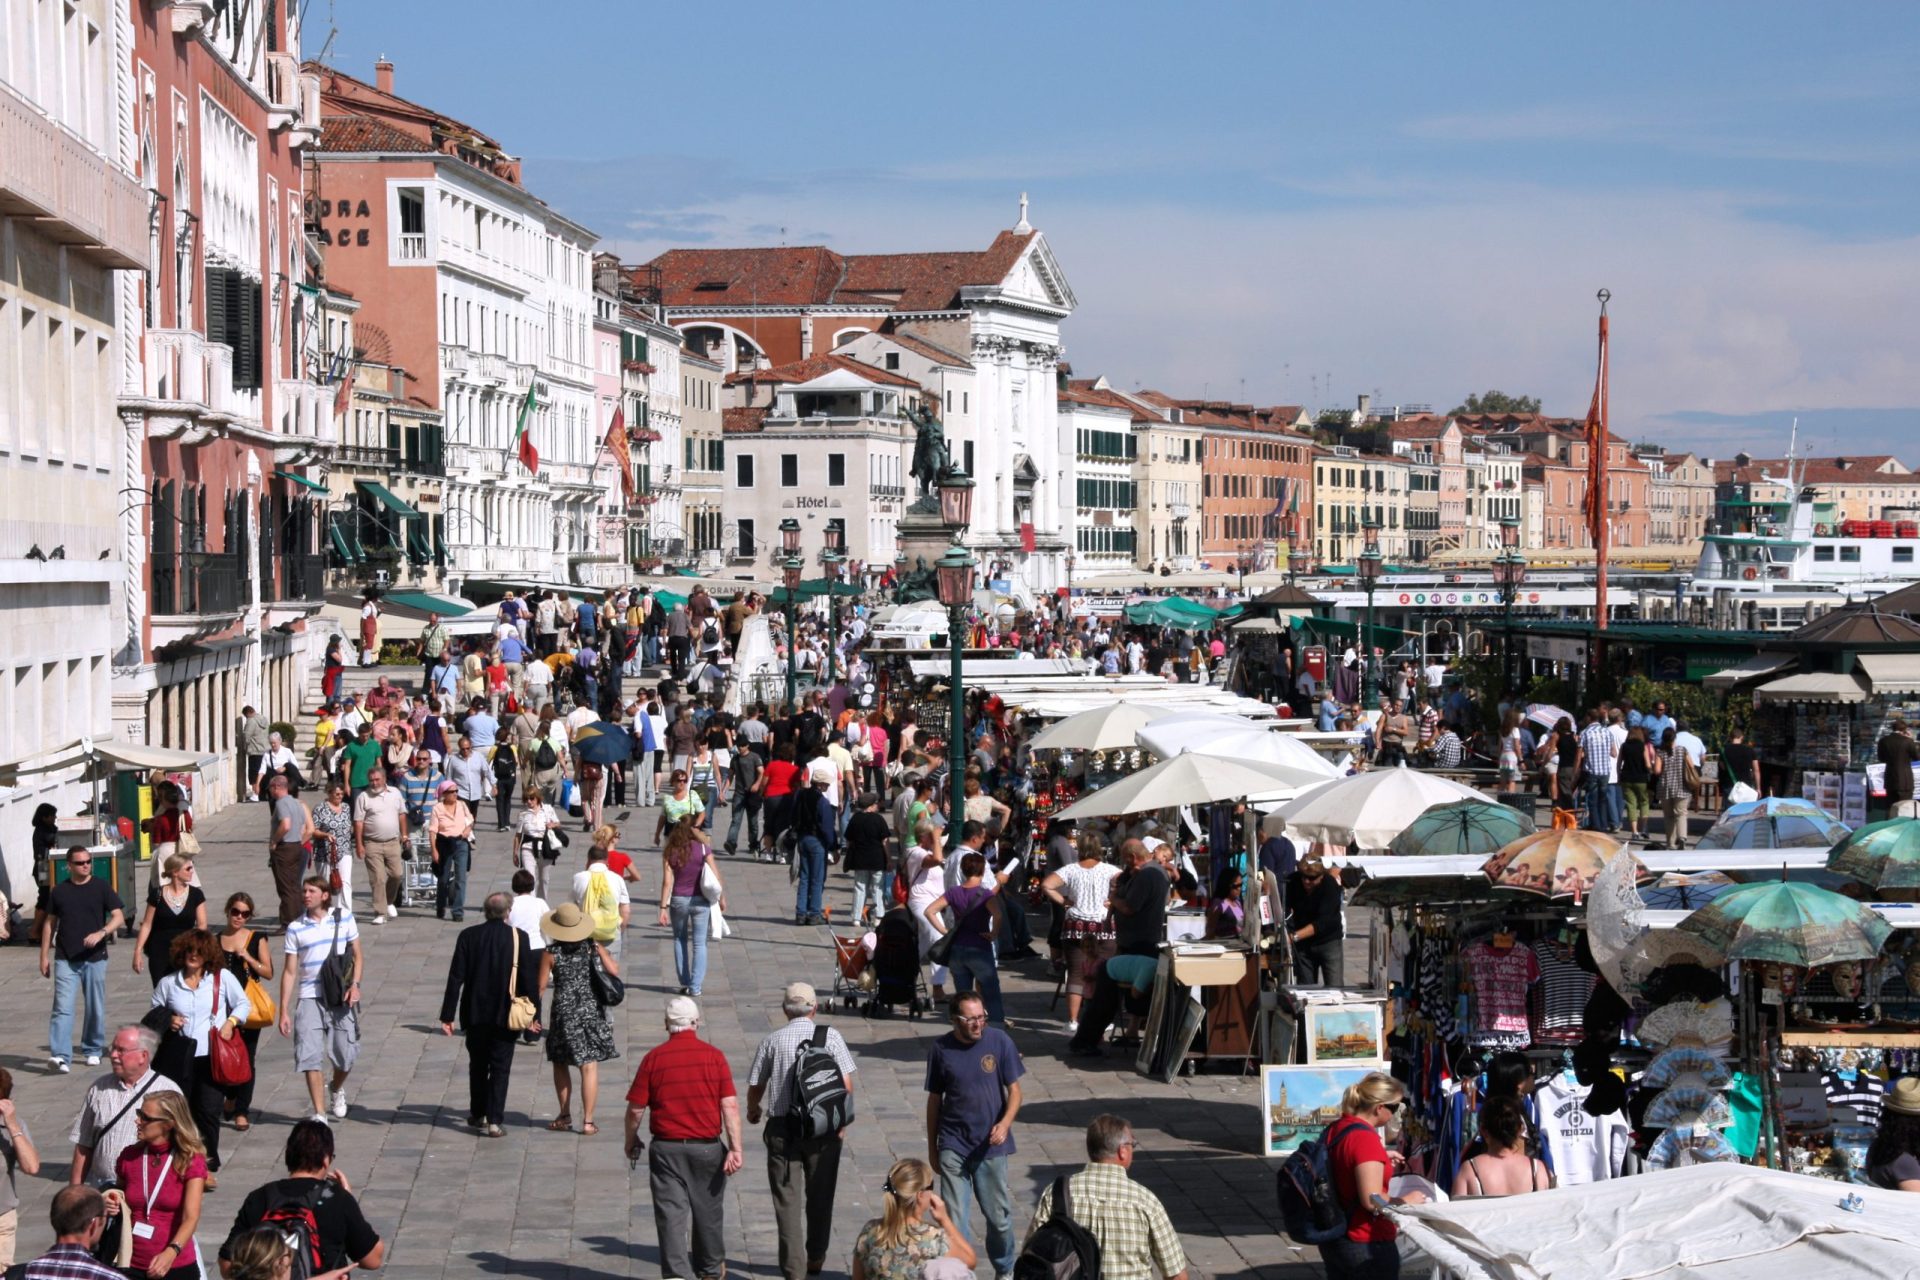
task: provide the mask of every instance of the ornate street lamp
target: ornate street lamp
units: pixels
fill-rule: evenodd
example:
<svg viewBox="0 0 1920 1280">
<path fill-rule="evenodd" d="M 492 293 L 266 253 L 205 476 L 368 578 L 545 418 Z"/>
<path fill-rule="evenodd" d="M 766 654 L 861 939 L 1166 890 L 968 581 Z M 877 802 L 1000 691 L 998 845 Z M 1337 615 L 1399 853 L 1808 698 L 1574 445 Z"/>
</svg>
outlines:
<svg viewBox="0 0 1920 1280">
<path fill-rule="evenodd" d="M 936 589 L 939 602 L 947 608 L 949 616 L 950 694 L 948 833 L 956 839 L 962 820 L 964 769 L 966 759 L 964 697 L 962 685 L 963 641 L 967 609 L 973 598 L 973 574 L 977 563 L 958 539 L 936 564 Z"/>
<path fill-rule="evenodd" d="M 1381 526 L 1376 517 L 1369 516 L 1362 525 L 1366 548 L 1356 560 L 1356 571 L 1366 593 L 1366 634 L 1360 647 L 1364 664 L 1364 693 L 1366 704 L 1376 711 L 1380 706 L 1379 674 L 1374 656 L 1375 614 L 1374 595 L 1384 559 L 1378 545 Z"/>
<path fill-rule="evenodd" d="M 975 482 L 963 470 L 951 466 L 939 478 L 937 484 L 938 498 L 941 518 L 958 542 L 960 533 L 970 525 L 971 507 Z"/>
<path fill-rule="evenodd" d="M 795 707 L 797 696 L 797 646 L 798 640 L 796 614 L 799 587 L 804 567 L 803 562 L 797 555 L 789 554 L 783 564 L 783 581 L 785 592 L 788 655 L 786 689 L 786 701 L 790 714 Z M 782 533 L 787 534 L 786 525 L 793 524 L 792 539 L 797 543 L 799 526 L 795 520 L 783 521 Z"/>
<path fill-rule="evenodd" d="M 1503 686 L 1506 693 L 1513 693 L 1514 686 L 1513 607 L 1528 570 L 1528 562 L 1519 548 L 1520 525 L 1517 519 L 1509 517 L 1500 521 L 1502 551 L 1496 558 L 1493 566 L 1494 578 L 1500 590 L 1503 606 Z"/>
<path fill-rule="evenodd" d="M 1304 531 L 1304 522 L 1297 512 L 1292 518 L 1290 527 L 1288 561 L 1289 586 L 1296 585 L 1297 577 L 1310 571 L 1311 554 L 1303 543 Z"/>
<path fill-rule="evenodd" d="M 785 556 L 792 557 L 800 553 L 801 543 L 801 527 L 799 521 L 791 516 L 781 521 L 779 527 L 782 537 L 782 551 Z"/>
<path fill-rule="evenodd" d="M 845 561 L 845 527 L 836 520 L 830 520 L 824 529 L 825 547 L 822 558 L 828 569 L 827 575 L 830 591 L 830 631 L 828 649 L 828 679 L 830 685 L 837 680 L 837 652 L 840 611 L 839 590 L 842 566 Z"/>
</svg>

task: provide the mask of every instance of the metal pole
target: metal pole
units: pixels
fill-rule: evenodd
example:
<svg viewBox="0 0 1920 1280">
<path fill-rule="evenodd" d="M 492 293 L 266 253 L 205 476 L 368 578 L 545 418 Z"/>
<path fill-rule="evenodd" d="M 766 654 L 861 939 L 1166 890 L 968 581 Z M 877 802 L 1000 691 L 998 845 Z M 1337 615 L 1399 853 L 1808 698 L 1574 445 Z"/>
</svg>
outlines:
<svg viewBox="0 0 1920 1280">
<path fill-rule="evenodd" d="M 965 759 L 964 698 L 962 680 L 963 629 L 965 625 L 965 606 L 950 606 L 950 629 L 949 633 L 950 671 L 949 783 L 947 844 L 950 848 L 958 840 L 962 817 Z"/>
<path fill-rule="evenodd" d="M 1375 653 L 1374 635 L 1375 628 L 1374 584 L 1370 578 L 1367 584 L 1366 634 L 1361 649 L 1365 663 L 1366 695 L 1369 709 L 1378 710 L 1380 706 L 1380 688 Z"/>
<path fill-rule="evenodd" d="M 794 588 L 787 588 L 786 612 L 788 648 L 788 656 L 786 686 L 786 702 L 790 713 L 795 707 L 797 695 L 797 630 Z"/>
<path fill-rule="evenodd" d="M 1504 608 L 1503 673 L 1503 698 L 1514 689 L 1513 638 L 1512 617 L 1515 590 L 1509 585 L 1503 594 Z"/>
</svg>

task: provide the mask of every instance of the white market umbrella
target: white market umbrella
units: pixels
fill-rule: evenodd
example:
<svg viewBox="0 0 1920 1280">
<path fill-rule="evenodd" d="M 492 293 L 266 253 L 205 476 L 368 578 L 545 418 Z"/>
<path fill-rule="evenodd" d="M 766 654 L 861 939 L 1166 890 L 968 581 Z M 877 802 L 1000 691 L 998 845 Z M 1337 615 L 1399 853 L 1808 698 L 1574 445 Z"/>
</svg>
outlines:
<svg viewBox="0 0 1920 1280">
<path fill-rule="evenodd" d="M 1188 717 L 1182 716 L 1157 720 L 1136 733 L 1137 745 L 1163 758 L 1175 756 L 1186 750 L 1240 760 L 1254 760 L 1291 765 L 1330 779 L 1342 776 L 1343 770 L 1297 737 L 1268 730 L 1239 717 L 1225 716 Z"/>
<path fill-rule="evenodd" d="M 1298 837 L 1343 847 L 1351 843 L 1363 850 L 1387 850 L 1402 831 L 1431 806 L 1463 799 L 1488 800 L 1481 792 L 1436 775 L 1402 767 L 1374 770 L 1339 779 L 1276 810 L 1267 820 L 1283 822 Z"/>
<path fill-rule="evenodd" d="M 1030 745 L 1032 749 L 1091 751 L 1133 749 L 1138 730 L 1167 713 L 1162 708 L 1116 700 L 1106 705 L 1072 715 L 1049 727 L 1033 739 Z"/>
<path fill-rule="evenodd" d="M 1563 719 L 1571 720 L 1577 727 L 1580 721 L 1556 705 L 1536 703 L 1527 706 L 1524 719 L 1540 724 L 1550 732 Z"/>
<path fill-rule="evenodd" d="M 1221 801 L 1229 801 L 1323 781 L 1322 777 L 1290 765 L 1228 759 L 1189 751 L 1160 762 L 1085 796 L 1055 815 L 1056 820 L 1106 817 Z"/>
</svg>

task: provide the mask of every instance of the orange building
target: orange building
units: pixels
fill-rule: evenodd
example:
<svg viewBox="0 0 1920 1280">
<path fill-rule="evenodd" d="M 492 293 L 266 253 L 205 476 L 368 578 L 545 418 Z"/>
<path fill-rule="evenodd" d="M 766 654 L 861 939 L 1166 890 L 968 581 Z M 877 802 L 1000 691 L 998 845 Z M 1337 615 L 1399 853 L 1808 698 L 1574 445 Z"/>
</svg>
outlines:
<svg viewBox="0 0 1920 1280">
<path fill-rule="evenodd" d="M 1156 391 L 1141 391 L 1137 398 L 1167 411 L 1177 422 L 1201 428 L 1202 445 L 1200 557 L 1214 567 L 1231 566 L 1243 553 L 1256 555 L 1265 569 L 1284 562 L 1292 521 L 1298 520 L 1302 540 L 1311 546 L 1313 535 L 1313 442 L 1308 434 L 1311 418 L 1298 406 L 1257 407 L 1247 404 L 1171 397 Z"/>
</svg>

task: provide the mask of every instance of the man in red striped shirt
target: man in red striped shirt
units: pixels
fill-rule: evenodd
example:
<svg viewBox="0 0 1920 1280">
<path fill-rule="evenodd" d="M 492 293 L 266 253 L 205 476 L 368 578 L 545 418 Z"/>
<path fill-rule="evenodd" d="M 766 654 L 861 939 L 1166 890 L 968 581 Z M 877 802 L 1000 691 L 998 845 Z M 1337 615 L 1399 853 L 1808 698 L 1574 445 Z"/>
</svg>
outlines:
<svg viewBox="0 0 1920 1280">
<path fill-rule="evenodd" d="M 743 1165 L 742 1125 L 734 1081 L 723 1053 L 697 1036 L 700 1013 L 695 1000 L 682 996 L 667 1001 L 665 1019 L 668 1040 L 643 1056 L 629 1092 L 625 1127 L 627 1156 L 636 1163 L 644 1147 L 639 1128 L 650 1110 L 649 1177 L 663 1276 L 715 1280 L 724 1273 L 724 1181 Z"/>
</svg>

